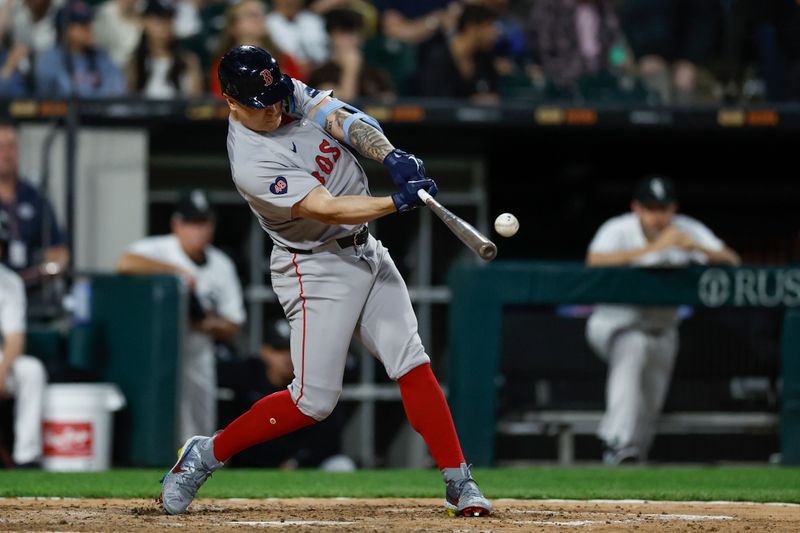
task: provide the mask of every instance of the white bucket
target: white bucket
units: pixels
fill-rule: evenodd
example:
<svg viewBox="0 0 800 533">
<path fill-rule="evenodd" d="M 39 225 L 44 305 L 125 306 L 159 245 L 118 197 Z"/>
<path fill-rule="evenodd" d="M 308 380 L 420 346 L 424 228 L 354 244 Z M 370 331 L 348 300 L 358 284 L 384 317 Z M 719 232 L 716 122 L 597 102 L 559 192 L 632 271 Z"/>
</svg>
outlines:
<svg viewBox="0 0 800 533">
<path fill-rule="evenodd" d="M 112 431 L 112 412 L 120 409 L 126 405 L 125 397 L 116 385 L 107 383 L 82 383 L 78 384 L 52 384 L 47 387 L 45 394 L 43 422 L 43 451 L 42 468 L 49 471 L 98 471 L 107 470 L 110 466 Z"/>
</svg>

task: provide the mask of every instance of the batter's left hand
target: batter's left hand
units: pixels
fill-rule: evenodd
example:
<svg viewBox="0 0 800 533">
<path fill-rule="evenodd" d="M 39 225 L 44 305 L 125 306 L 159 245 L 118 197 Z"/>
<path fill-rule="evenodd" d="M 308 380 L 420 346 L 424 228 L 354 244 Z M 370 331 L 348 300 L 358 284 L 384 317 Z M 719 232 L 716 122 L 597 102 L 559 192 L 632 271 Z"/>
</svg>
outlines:
<svg viewBox="0 0 800 533">
<path fill-rule="evenodd" d="M 438 188 L 434 180 L 430 179 L 410 181 L 402 186 L 399 192 L 392 194 L 392 199 L 398 212 L 405 212 L 420 206 L 425 204 L 419 197 L 417 191 L 421 189 L 427 191 L 431 196 L 435 196 L 438 192 Z"/>
<path fill-rule="evenodd" d="M 395 149 L 384 158 L 383 164 L 387 169 L 393 181 L 398 187 L 402 187 L 408 182 L 426 179 L 425 169 L 423 161 L 415 156 L 398 149 Z"/>
</svg>

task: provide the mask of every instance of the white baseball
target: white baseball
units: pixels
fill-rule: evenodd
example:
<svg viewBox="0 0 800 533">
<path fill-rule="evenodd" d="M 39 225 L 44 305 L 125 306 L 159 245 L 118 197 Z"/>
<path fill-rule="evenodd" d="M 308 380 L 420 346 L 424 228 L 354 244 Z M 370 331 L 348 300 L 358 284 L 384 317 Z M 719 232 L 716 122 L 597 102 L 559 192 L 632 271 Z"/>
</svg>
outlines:
<svg viewBox="0 0 800 533">
<path fill-rule="evenodd" d="M 500 235 L 504 237 L 511 237 L 519 230 L 519 221 L 512 213 L 503 213 L 496 218 L 494 224 L 495 231 Z"/>
</svg>

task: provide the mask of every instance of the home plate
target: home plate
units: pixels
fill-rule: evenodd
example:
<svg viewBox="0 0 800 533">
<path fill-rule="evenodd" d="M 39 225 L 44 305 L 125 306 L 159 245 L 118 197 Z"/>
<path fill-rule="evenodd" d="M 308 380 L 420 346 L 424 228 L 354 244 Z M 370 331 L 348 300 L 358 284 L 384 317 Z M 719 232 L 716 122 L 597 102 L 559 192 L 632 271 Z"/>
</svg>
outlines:
<svg viewBox="0 0 800 533">
<path fill-rule="evenodd" d="M 268 527 L 278 527 L 303 526 L 333 526 L 350 525 L 356 523 L 351 521 L 337 521 L 315 520 L 277 520 L 273 521 L 232 521 L 227 523 L 234 525 L 255 526 Z"/>
</svg>

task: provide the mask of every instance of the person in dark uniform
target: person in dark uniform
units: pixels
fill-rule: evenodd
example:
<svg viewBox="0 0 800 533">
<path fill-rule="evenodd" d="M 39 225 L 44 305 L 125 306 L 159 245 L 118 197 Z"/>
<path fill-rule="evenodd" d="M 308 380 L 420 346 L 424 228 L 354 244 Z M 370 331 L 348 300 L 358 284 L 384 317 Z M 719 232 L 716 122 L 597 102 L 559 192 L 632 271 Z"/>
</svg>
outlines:
<svg viewBox="0 0 800 533">
<path fill-rule="evenodd" d="M 432 43 L 426 56 L 420 60 L 412 89 L 416 96 L 433 97 L 468 98 L 477 103 L 493 104 L 497 102 L 499 86 L 498 74 L 495 67 L 493 49 L 498 36 L 496 24 L 497 15 L 493 10 L 481 5 L 466 5 L 460 17 L 456 33 L 449 39 Z"/>
<path fill-rule="evenodd" d="M 65 236 L 56 219 L 52 205 L 32 184 L 20 178 L 18 169 L 19 155 L 19 148 L 16 128 L 10 123 L 0 123 L 0 210 L 6 214 L 10 233 L 10 239 L 2 263 L 21 276 L 28 285 L 42 276 L 54 275 L 63 271 L 69 263 L 69 253 Z"/>
</svg>

